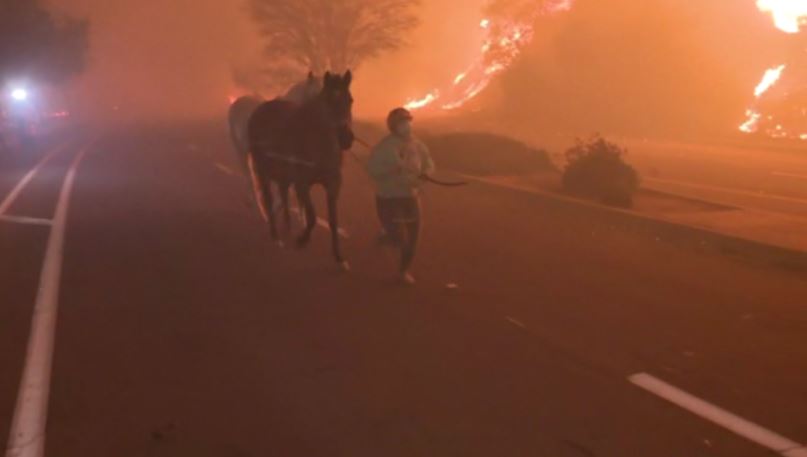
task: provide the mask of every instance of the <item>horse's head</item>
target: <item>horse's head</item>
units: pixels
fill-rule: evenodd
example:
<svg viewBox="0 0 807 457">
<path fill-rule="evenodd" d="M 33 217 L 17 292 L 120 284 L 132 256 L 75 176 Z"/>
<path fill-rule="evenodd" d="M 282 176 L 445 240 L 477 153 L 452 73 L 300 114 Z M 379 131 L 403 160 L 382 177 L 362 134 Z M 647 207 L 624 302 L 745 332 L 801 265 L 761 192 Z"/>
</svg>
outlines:
<svg viewBox="0 0 807 457">
<path fill-rule="evenodd" d="M 304 84 L 305 90 L 304 101 L 308 101 L 313 99 L 320 94 L 323 88 L 323 82 L 322 78 L 316 77 L 313 72 L 309 72 L 307 77 L 303 84 Z"/>
<path fill-rule="evenodd" d="M 350 89 L 352 81 L 352 73 L 349 69 L 344 75 L 332 74 L 328 71 L 324 76 L 321 96 L 323 101 L 328 108 L 329 114 L 337 125 L 344 126 L 349 125 L 352 120 L 352 112 L 353 98 Z"/>
</svg>

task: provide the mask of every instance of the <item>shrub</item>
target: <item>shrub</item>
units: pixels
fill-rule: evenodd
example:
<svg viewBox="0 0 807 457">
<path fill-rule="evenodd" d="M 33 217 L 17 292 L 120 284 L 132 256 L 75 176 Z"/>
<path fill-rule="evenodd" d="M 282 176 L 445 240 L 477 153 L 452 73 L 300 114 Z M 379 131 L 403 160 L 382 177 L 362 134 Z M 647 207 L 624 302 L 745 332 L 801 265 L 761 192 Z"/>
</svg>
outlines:
<svg viewBox="0 0 807 457">
<path fill-rule="evenodd" d="M 595 199 L 612 206 L 628 207 L 632 206 L 633 197 L 639 187 L 640 180 L 637 171 L 623 160 L 627 152 L 624 148 L 607 141 L 599 135 L 595 135 L 586 141 L 578 139 L 575 145 L 566 152 L 567 164 L 563 173 L 563 186 L 565 191 L 578 196 Z"/>
</svg>

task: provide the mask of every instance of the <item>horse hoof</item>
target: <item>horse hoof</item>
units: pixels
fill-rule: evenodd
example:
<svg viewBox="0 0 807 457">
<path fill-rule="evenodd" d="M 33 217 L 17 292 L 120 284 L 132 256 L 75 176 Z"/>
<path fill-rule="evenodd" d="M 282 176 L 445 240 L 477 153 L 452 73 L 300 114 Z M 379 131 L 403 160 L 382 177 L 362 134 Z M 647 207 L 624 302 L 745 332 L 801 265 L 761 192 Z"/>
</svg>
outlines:
<svg viewBox="0 0 807 457">
<path fill-rule="evenodd" d="M 347 273 L 351 271 L 351 267 L 350 263 L 346 261 L 343 261 L 339 263 L 339 268 L 341 272 Z"/>
</svg>

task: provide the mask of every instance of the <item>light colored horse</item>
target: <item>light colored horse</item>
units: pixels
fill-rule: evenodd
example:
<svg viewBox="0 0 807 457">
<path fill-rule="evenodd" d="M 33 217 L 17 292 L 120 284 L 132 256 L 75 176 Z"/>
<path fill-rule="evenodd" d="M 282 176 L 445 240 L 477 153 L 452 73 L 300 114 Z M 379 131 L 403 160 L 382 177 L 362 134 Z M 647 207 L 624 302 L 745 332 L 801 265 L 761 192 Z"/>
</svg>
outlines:
<svg viewBox="0 0 807 457">
<path fill-rule="evenodd" d="M 322 92 L 323 87 L 323 83 L 322 79 L 314 76 L 313 72 L 310 72 L 306 79 L 292 86 L 281 99 L 294 103 L 296 105 L 300 106 L 313 99 Z"/>
</svg>

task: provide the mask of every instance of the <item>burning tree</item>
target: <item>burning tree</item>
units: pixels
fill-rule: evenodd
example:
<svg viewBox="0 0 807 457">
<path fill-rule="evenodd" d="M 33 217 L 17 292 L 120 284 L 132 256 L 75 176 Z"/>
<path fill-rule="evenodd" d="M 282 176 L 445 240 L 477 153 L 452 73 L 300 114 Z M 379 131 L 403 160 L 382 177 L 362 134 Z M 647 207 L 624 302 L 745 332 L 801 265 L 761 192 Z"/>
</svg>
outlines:
<svg viewBox="0 0 807 457">
<path fill-rule="evenodd" d="M 387 52 L 398 50 L 407 43 L 406 35 L 420 23 L 413 11 L 421 0 L 248 0 L 248 9 L 265 43 L 262 56 L 261 81 L 268 86 L 283 86 L 299 79 L 310 70 L 319 75 L 327 71 L 342 72 L 348 69 L 356 69 L 365 61 Z M 247 77 L 242 68 L 235 71 L 241 80 L 250 80 L 254 85 L 254 77 Z"/>
<path fill-rule="evenodd" d="M 53 17 L 37 0 L 0 0 L 0 79 L 20 78 L 59 83 L 82 71 L 85 65 L 88 46 L 88 23 L 83 20 Z"/>
</svg>

